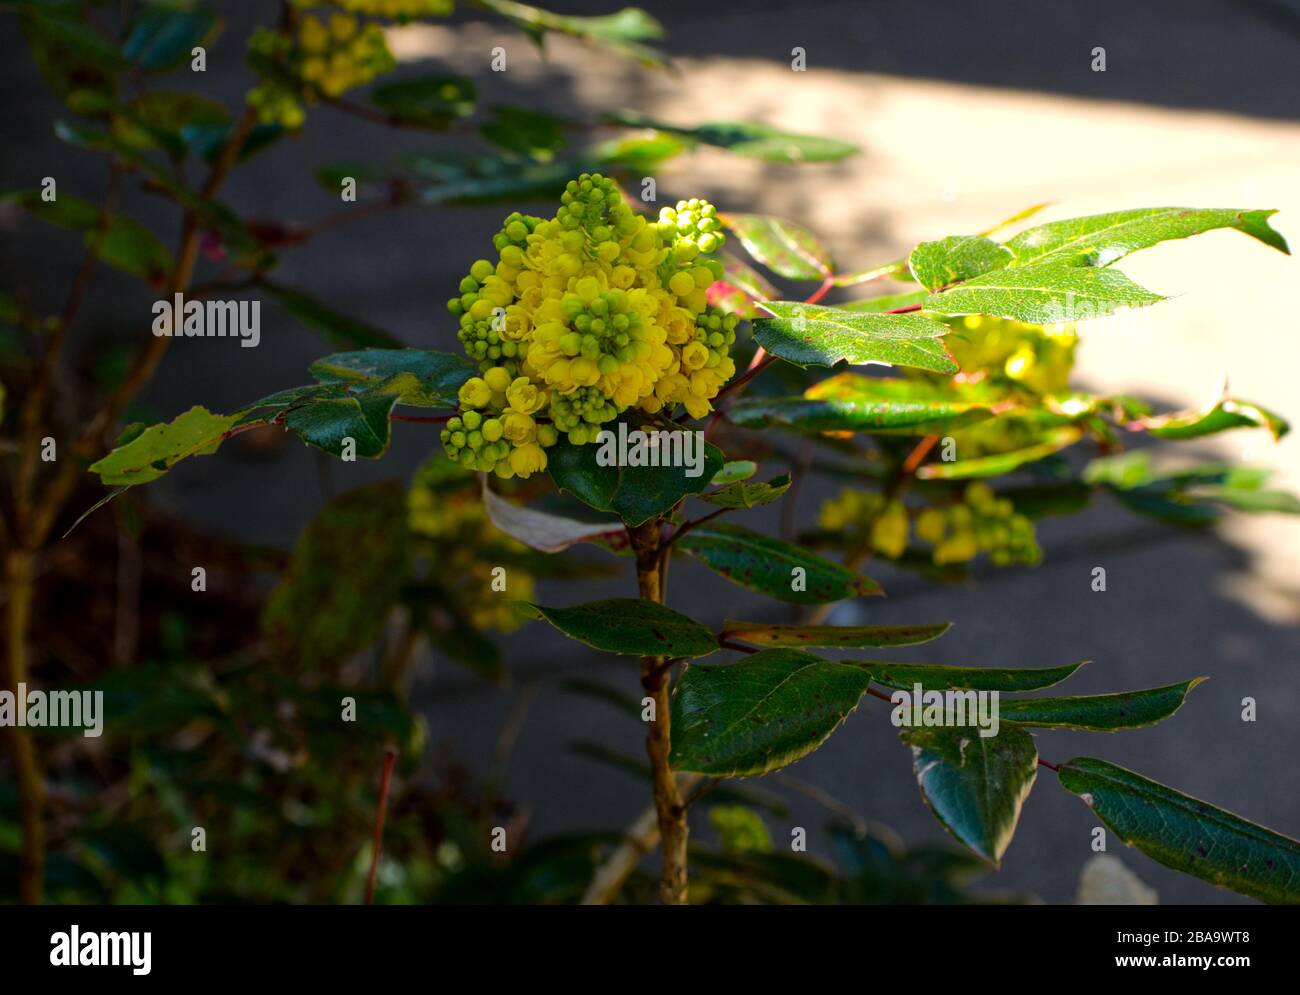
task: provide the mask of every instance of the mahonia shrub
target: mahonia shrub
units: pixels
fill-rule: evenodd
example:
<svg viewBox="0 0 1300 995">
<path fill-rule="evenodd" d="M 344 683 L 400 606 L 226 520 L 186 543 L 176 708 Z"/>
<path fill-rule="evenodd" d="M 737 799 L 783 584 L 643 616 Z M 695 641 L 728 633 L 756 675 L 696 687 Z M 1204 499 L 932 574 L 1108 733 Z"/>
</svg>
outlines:
<svg viewBox="0 0 1300 995">
<path fill-rule="evenodd" d="M 200 802 L 247 852 L 273 849 L 283 817 L 352 831 L 363 822 L 354 789 L 368 777 L 356 752 L 389 744 L 382 777 L 416 774 L 426 739 L 405 698 L 416 646 L 425 643 L 493 681 L 506 673 L 493 633 L 543 623 L 586 647 L 639 661 L 641 693 L 630 701 L 608 686 L 569 688 L 619 705 L 645 723 L 646 766 L 613 756 L 614 765 L 649 776 L 654 813 L 623 836 L 584 837 L 499 858 L 483 840 L 499 796 L 437 812 L 467 830 L 427 851 L 418 820 L 393 826 L 407 882 L 388 894 L 414 900 L 433 879 L 459 881 L 438 896 L 569 901 L 718 901 L 969 900 L 970 866 L 998 867 L 1042 768 L 1122 841 L 1170 867 L 1266 902 L 1300 902 L 1300 842 L 1100 758 L 1041 758 L 1039 730 L 1128 731 L 1173 717 L 1202 678 L 1099 695 L 1024 697 L 1065 683 L 1082 664 L 1032 668 L 901 663 L 881 657 L 941 638 L 949 624 L 886 617 L 861 625 L 829 625 L 831 605 L 885 593 L 864 570 L 874 557 L 934 580 L 962 579 L 980 558 L 1007 569 L 1041 560 L 1033 523 L 1107 498 L 1166 523 L 1204 527 L 1230 512 L 1300 514 L 1300 503 L 1259 468 L 1168 460 L 1163 444 L 1125 453 L 1125 441 L 1177 442 L 1237 429 L 1290 430 L 1273 411 L 1229 395 L 1200 410 L 1158 412 L 1137 399 L 1082 391 L 1069 383 L 1080 323 L 1160 302 L 1113 265 L 1137 250 L 1225 228 L 1287 253 L 1265 210 L 1157 207 L 1030 224 L 1035 208 L 985 230 L 918 243 L 906 257 L 856 272 L 840 267 L 814 233 L 788 218 L 719 209 L 697 195 L 658 210 L 622 190 L 697 145 L 782 166 L 839 160 L 859 151 L 849 143 L 734 120 L 687 125 L 614 109 L 589 122 L 507 105 L 478 120 L 474 81 L 442 71 L 384 81 L 396 66 L 388 31 L 451 13 L 450 0 L 294 0 L 247 40 L 246 57 L 258 80 L 234 115 L 212 100 L 156 87 L 216 34 L 216 12 L 200 5 L 100 5 L 93 23 L 85 4 L 13 4 L 39 69 L 75 121 L 58 125 L 60 140 L 107 161 L 109 193 L 101 208 L 62 189 L 55 204 L 36 188 L 4 194 L 5 203 L 77 234 L 88 267 L 103 261 L 164 295 L 263 293 L 338 350 L 309 365 L 310 378 L 222 415 L 197 404 L 161 425 L 118 424 L 169 345 L 150 336 L 52 463 L 41 457 L 47 431 L 63 434 L 60 362 L 81 295 L 56 319 L 31 311 L 19 293 L 0 298 L 0 318 L 44 350 L 5 368 L 4 455 L 16 544 L 6 557 L 7 679 L 24 679 L 35 589 L 86 463 L 106 502 L 243 433 L 274 426 L 343 461 L 381 458 L 397 424 L 426 433 L 431 451 L 409 486 L 389 480 L 330 498 L 301 535 L 262 611 L 255 665 L 115 672 L 142 711 L 108 724 L 114 733 L 174 732 L 185 753 L 141 801 L 173 836 L 196 774 L 237 778 Z M 532 204 L 558 198 L 553 216 L 508 212 L 490 247 L 463 247 L 468 270 L 421 349 L 280 281 L 278 259 L 325 227 L 406 205 Z M 757 808 L 780 811 L 760 790 L 717 782 L 770 774 L 811 754 L 865 700 L 886 702 L 926 804 L 964 850 L 920 854 L 863 827 L 827 828 L 850 869 L 835 877 L 810 859 L 778 854 Z M 343 212 L 316 225 L 242 217 L 219 197 L 230 173 L 320 112 L 435 133 L 474 130 L 492 151 L 415 153 L 395 165 L 322 166 L 317 177 Z M 572 18 L 511 0 L 475 3 L 536 39 L 559 32 L 655 67 L 660 26 L 641 10 Z M 791 610 L 790 622 L 695 617 L 669 606 L 669 566 L 681 556 Z M 356 896 L 355 853 L 291 829 L 324 881 L 280 887 L 244 861 L 222 884 L 254 900 Z M 22 840 L 20 898 L 41 901 L 46 787 L 36 743 L 12 729 L 21 826 L 0 836 Z M 755 508 L 781 503 L 793 522 L 800 478 L 817 472 L 840 482 L 810 530 L 791 540 L 734 523 Z M 634 566 L 636 595 L 554 606 L 535 602 L 535 578 L 609 577 Z M 700 440 L 690 466 L 601 454 L 615 428 Z M 175 252 L 116 202 L 124 178 L 171 202 L 183 220 Z M 718 847 L 686 849 L 695 805 L 707 806 Z M 614 555 L 604 564 L 555 555 L 581 543 Z M 340 699 L 355 709 L 357 737 L 337 734 Z M 402 798 L 423 817 L 435 803 L 413 787 Z M 229 895 L 197 881 L 167 897 Z M 637 864 L 658 843 L 657 887 Z M 285 807 L 243 808 L 284 786 Z M 372 847 L 367 901 L 372 897 L 381 855 Z M 231 701 L 257 733 L 228 720 Z M 866 296 L 860 288 L 887 281 L 893 292 Z M 210 280 L 194 280 L 208 260 L 221 264 Z M 589 142 L 591 125 L 621 132 Z"/>
</svg>

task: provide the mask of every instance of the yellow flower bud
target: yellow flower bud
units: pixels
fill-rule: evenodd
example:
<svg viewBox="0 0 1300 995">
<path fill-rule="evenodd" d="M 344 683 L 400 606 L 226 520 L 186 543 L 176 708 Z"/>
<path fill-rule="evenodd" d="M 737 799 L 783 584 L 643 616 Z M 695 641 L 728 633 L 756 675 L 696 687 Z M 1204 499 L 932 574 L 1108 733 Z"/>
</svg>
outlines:
<svg viewBox="0 0 1300 995">
<path fill-rule="evenodd" d="M 472 408 L 478 408 L 486 406 L 491 399 L 492 391 L 483 378 L 473 377 L 466 381 L 458 391 L 458 397 L 463 407 Z"/>
<path fill-rule="evenodd" d="M 507 391 L 513 381 L 508 371 L 500 367 L 492 367 L 484 373 L 483 379 L 492 392 L 502 392 Z"/>
</svg>

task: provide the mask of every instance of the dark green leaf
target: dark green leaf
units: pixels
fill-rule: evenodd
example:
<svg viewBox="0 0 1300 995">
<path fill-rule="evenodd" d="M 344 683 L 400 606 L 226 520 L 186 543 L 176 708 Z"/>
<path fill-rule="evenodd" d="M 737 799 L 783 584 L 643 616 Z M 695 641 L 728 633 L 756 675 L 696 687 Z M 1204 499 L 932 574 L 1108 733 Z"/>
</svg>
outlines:
<svg viewBox="0 0 1300 995">
<path fill-rule="evenodd" d="M 337 456 L 342 456 L 348 439 L 353 440 L 355 455 L 366 458 L 378 458 L 387 448 L 390 436 L 390 413 L 399 398 L 396 394 L 363 394 L 344 398 L 316 400 L 309 404 L 289 409 L 283 422 L 301 437 L 303 441 Z"/>
<path fill-rule="evenodd" d="M 858 665 L 870 670 L 873 680 L 890 688 L 911 691 L 917 683 L 925 690 L 966 689 L 1007 693 L 1030 691 L 1050 687 L 1067 679 L 1088 661 L 1050 668 L 1022 669 L 983 668 L 882 662 L 865 662 Z"/>
<path fill-rule="evenodd" d="M 591 602 L 566 608 L 555 608 L 520 602 L 521 610 L 531 617 L 544 619 L 570 637 L 599 650 L 633 656 L 697 657 L 710 654 L 718 649 L 716 636 L 701 624 L 663 605 L 641 599 L 617 598 Z"/>
<path fill-rule="evenodd" d="M 799 366 L 832 366 L 841 361 L 856 365 L 874 364 L 907 366 L 943 373 L 954 373 L 959 369 L 940 338 L 950 331 L 947 325 L 921 314 L 885 315 L 785 301 L 770 301 L 758 305 L 775 317 L 754 320 L 754 339 L 770 353 Z"/>
<path fill-rule="evenodd" d="M 662 66 L 666 64 L 661 54 L 643 43 L 661 38 L 664 31 L 655 19 L 639 8 L 629 7 L 608 15 L 594 16 L 570 16 L 557 14 L 513 0 L 479 0 L 479 5 L 511 21 L 540 44 L 546 31 L 569 35 L 635 59 L 645 65 Z"/>
<path fill-rule="evenodd" d="M 215 14 L 203 6 L 181 7 L 160 3 L 147 6 L 137 18 L 123 46 L 125 56 L 145 69 L 158 71 L 174 68 L 190 60 L 193 47 L 201 45 L 212 30 L 216 22 Z"/>
<path fill-rule="evenodd" d="M 983 737 L 970 728 L 926 727 L 903 729 L 902 740 L 912 748 L 914 769 L 922 795 L 937 818 L 959 841 L 996 866 L 1012 840 L 1023 802 L 1033 785 L 1037 772 L 1037 752 L 1032 736 L 1020 729 L 1007 726 L 994 737 Z"/>
<path fill-rule="evenodd" d="M 314 517 L 298 539 L 288 571 L 267 601 L 262 618 L 262 632 L 274 655 L 301 668 L 318 668 L 344 659 L 377 639 L 408 578 L 410 546 L 406 525 L 406 493 L 399 482 L 386 482 L 353 490 L 332 500 Z"/>
<path fill-rule="evenodd" d="M 857 705 L 868 684 L 868 676 L 861 670 L 788 649 L 769 649 L 724 666 L 690 666 L 678 681 L 672 704 L 673 743 L 670 764 L 677 770 L 727 777 L 763 774 L 788 765 L 816 749 Z"/>
<path fill-rule="evenodd" d="M 1167 240 L 1184 238 L 1212 229 L 1235 228 L 1283 252 L 1289 252 L 1283 237 L 1269 226 L 1268 219 L 1275 211 L 1247 211 L 1223 209 L 1147 208 L 1116 212 L 1054 222 L 1032 228 L 1018 234 L 1005 244 L 1016 254 L 1017 263 L 1060 262 L 1069 265 L 1106 266 L 1131 253 Z"/>
<path fill-rule="evenodd" d="M 724 464 L 723 453 L 713 446 L 706 443 L 702 471 L 698 476 L 687 476 L 690 467 L 674 466 L 662 467 L 602 466 L 598 461 L 599 443 L 575 447 L 562 440 L 548 450 L 548 471 L 557 485 L 596 510 L 616 512 L 627 525 L 635 526 L 669 510 L 684 496 L 701 492 Z M 617 432 L 618 425 L 610 422 L 605 428 Z"/>
<path fill-rule="evenodd" d="M 1190 690 L 1206 678 L 1201 677 L 1177 684 L 1144 690 L 1103 695 L 1009 700 L 1000 702 L 1000 721 L 1026 726 L 1111 731 L 1136 728 L 1156 723 L 1174 714 L 1181 706 Z"/>
<path fill-rule="evenodd" d="M 1081 797 L 1107 826 L 1123 840 L 1164 865 L 1267 903 L 1300 904 L 1300 843 L 1126 769 L 1101 760 L 1081 756 L 1061 765 L 1058 776 L 1063 786 Z"/>
<path fill-rule="evenodd" d="M 426 407 L 456 407 L 458 389 L 476 373 L 476 367 L 463 357 L 441 352 L 401 348 L 391 349 L 374 349 L 368 348 L 326 356 L 314 362 L 308 370 L 322 383 L 337 383 L 361 386 L 380 394 L 398 396 L 402 404 Z"/>
<path fill-rule="evenodd" d="M 785 132 L 769 126 L 750 122 L 720 122 L 703 124 L 692 127 L 680 127 L 630 111 L 618 111 L 605 116 L 613 123 L 630 127 L 654 129 L 688 141 L 726 149 L 735 154 L 775 162 L 791 164 L 835 161 L 858 153 L 860 149 L 854 145 L 825 137 Z"/>
<path fill-rule="evenodd" d="M 916 281 L 931 291 L 1006 267 L 1014 258 L 1009 249 L 987 238 L 976 236 L 950 236 L 939 240 L 920 243 L 910 254 L 909 267 Z"/>
<path fill-rule="evenodd" d="M 925 301 L 925 308 L 947 315 L 985 314 L 1037 324 L 1049 324 L 1090 320 L 1107 316 L 1121 308 L 1143 307 L 1164 300 L 1162 296 L 1143 289 L 1117 270 L 1081 267 L 1049 261 L 1041 264 L 1006 269 L 986 274 L 941 293 L 932 293 Z"/>
<path fill-rule="evenodd" d="M 696 495 L 702 500 L 721 507 L 736 509 L 749 509 L 777 501 L 789 490 L 792 481 L 789 474 L 783 474 L 765 483 L 757 483 L 737 482 L 729 484 L 718 490 Z"/>
<path fill-rule="evenodd" d="M 689 531 L 675 544 L 733 582 L 750 589 L 784 601 L 802 604 L 820 604 L 865 595 L 875 595 L 883 593 L 875 582 L 839 564 L 816 555 L 803 548 L 739 526 L 716 522 L 708 522 Z"/>
<path fill-rule="evenodd" d="M 951 627 L 951 623 L 928 625 L 879 625 L 857 626 L 797 625 L 770 624 L 727 620 L 720 638 L 773 647 L 849 647 L 854 648 L 916 645 L 928 642 L 941 636 Z"/>
<path fill-rule="evenodd" d="M 830 276 L 834 270 L 834 264 L 828 252 L 813 234 L 801 226 L 777 217 L 754 214 L 729 214 L 719 216 L 725 226 L 735 234 L 752 258 L 781 276 L 798 280 L 819 280 Z"/>
<path fill-rule="evenodd" d="M 371 95 L 372 102 L 400 121 L 428 126 L 441 126 L 474 113 L 476 93 L 473 81 L 466 77 L 454 75 L 435 75 L 387 83 L 377 87 Z"/>
<path fill-rule="evenodd" d="M 514 107 L 496 107 L 493 111 L 494 119 L 479 126 L 480 133 L 491 142 L 499 147 L 531 159 L 544 161 L 549 159 L 566 144 L 565 128 L 570 123 L 555 116 L 538 111 Z"/>
<path fill-rule="evenodd" d="M 727 413 L 732 423 L 751 428 L 761 428 L 776 423 L 811 432 L 844 431 L 913 435 L 938 434 L 993 417 L 993 410 L 988 403 L 964 399 L 939 386 L 917 381 L 887 380 L 842 373 L 814 385 L 801 397 L 747 397 L 735 402 Z"/>
</svg>

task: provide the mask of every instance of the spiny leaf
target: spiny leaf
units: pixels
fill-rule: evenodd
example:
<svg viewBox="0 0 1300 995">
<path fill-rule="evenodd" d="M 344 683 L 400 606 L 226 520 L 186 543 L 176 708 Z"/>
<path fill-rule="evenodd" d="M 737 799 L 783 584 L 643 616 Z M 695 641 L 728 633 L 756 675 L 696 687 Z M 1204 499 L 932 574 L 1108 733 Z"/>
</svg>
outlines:
<svg viewBox="0 0 1300 995">
<path fill-rule="evenodd" d="M 460 387 L 476 373 L 476 367 L 461 356 L 433 351 L 399 348 L 395 349 L 363 349 L 326 356 L 312 363 L 309 370 L 321 383 L 343 383 L 372 390 L 378 394 L 396 394 L 403 404 L 426 407 L 456 407 L 458 403 L 457 393 Z"/>
<path fill-rule="evenodd" d="M 1167 866 L 1267 903 L 1300 904 L 1300 843 L 1207 803 L 1111 763 L 1081 756 L 1061 765 L 1058 776 L 1063 787 L 1081 797 L 1109 829 L 1125 842 Z"/>
<path fill-rule="evenodd" d="M 988 456 L 950 462 L 934 462 L 923 465 L 917 470 L 917 476 L 922 479 L 961 479 L 977 477 L 986 477 L 1008 473 L 1020 466 L 1040 460 L 1073 444 L 1083 437 L 1083 429 L 1071 426 L 1057 429 L 1047 434 L 1042 442 L 1025 448 Z"/>
<path fill-rule="evenodd" d="M 871 378 L 846 372 L 827 379 L 808 389 L 803 397 L 747 397 L 735 402 L 728 411 L 729 421 L 742 426 L 759 429 L 775 423 L 810 432 L 855 431 L 883 434 L 923 435 L 956 429 L 994 416 L 991 405 L 982 401 L 964 399 L 939 386 L 920 382 Z"/>
<path fill-rule="evenodd" d="M 786 648 L 760 651 L 732 664 L 720 666 L 696 665 L 689 667 L 678 682 L 672 704 L 673 744 L 669 763 L 677 770 L 726 777 L 758 775 L 779 769 L 815 750 L 857 705 L 870 680 L 862 671 Z"/>
<path fill-rule="evenodd" d="M 635 598 L 615 598 L 581 604 L 565 608 L 547 607 L 525 602 L 519 602 L 520 610 L 529 617 L 544 619 L 570 637 L 596 649 L 626 655 L 643 656 L 690 657 L 706 656 L 718 649 L 716 636 L 701 624 L 661 604 Z"/>
<path fill-rule="evenodd" d="M 780 499 L 791 486 L 791 478 L 788 473 L 780 475 L 765 483 L 749 483 L 740 481 L 729 484 L 718 490 L 697 495 L 700 500 L 722 507 L 736 509 L 748 509 L 771 503 Z"/>
<path fill-rule="evenodd" d="M 1266 427 L 1277 441 L 1289 431 L 1290 426 L 1284 419 L 1274 413 L 1254 404 L 1225 397 L 1206 410 L 1177 412 L 1166 415 L 1147 418 L 1133 424 L 1141 426 L 1148 433 L 1162 438 L 1175 439 L 1195 438 L 1237 428 Z"/>
<path fill-rule="evenodd" d="M 695 467 L 671 466 L 666 467 L 602 465 L 599 460 L 600 444 L 574 446 L 563 440 L 548 450 L 548 471 L 556 485 L 598 511 L 616 512 L 629 526 L 638 525 L 669 510 L 684 496 L 701 492 L 724 465 L 724 455 L 715 446 L 705 443 L 699 475 L 687 475 Z M 605 428 L 617 432 L 620 426 L 610 422 Z"/>
<path fill-rule="evenodd" d="M 901 739 L 912 748 L 914 772 L 924 799 L 940 822 L 962 843 L 997 867 L 1013 836 L 1024 799 L 1028 796 L 1037 774 L 1037 750 L 1031 735 L 1015 727 L 1002 728 L 996 736 L 986 738 L 969 728 L 927 727 L 903 729 Z"/>
<path fill-rule="evenodd" d="M 443 126 L 474 113 L 476 94 L 473 80 L 463 76 L 453 75 L 433 75 L 387 83 L 377 87 L 371 95 L 372 101 L 389 114 L 402 121 L 428 126 Z"/>
<path fill-rule="evenodd" d="M 309 404 L 288 409 L 284 417 L 285 425 L 300 435 L 302 441 L 341 457 L 350 439 L 354 443 L 355 455 L 367 458 L 378 458 L 386 451 L 390 437 L 390 414 L 398 399 L 396 394 L 368 394 L 316 400 Z"/>
<path fill-rule="evenodd" d="M 820 604 L 865 595 L 883 594 L 875 582 L 839 564 L 816 555 L 800 547 L 739 526 L 716 522 L 710 522 L 690 530 L 675 544 L 733 582 L 750 589 L 784 601 L 802 604 Z"/>
<path fill-rule="evenodd" d="M 958 368 L 940 338 L 949 332 L 948 326 L 927 316 L 915 313 L 892 315 L 858 312 L 788 301 L 761 302 L 760 307 L 775 317 L 758 319 L 754 323 L 754 339 L 770 353 L 799 366 L 819 365 L 832 366 L 841 361 L 856 365 L 874 364 L 907 366 L 943 373 L 955 373 Z"/>
<path fill-rule="evenodd" d="M 927 625 L 879 625 L 857 626 L 799 625 L 770 624 L 728 620 L 724 624 L 720 638 L 773 647 L 886 647 L 915 645 L 928 642 L 941 636 L 951 627 L 951 623 Z"/>
<path fill-rule="evenodd" d="M 214 414 L 197 405 L 170 422 L 149 427 L 125 444 L 115 449 L 88 468 L 100 476 L 101 482 L 107 485 L 132 485 L 145 483 L 158 479 L 180 459 L 193 455 L 208 455 L 216 451 L 225 433 L 234 424 L 235 416 Z"/>
<path fill-rule="evenodd" d="M 909 267 L 917 282 L 931 291 L 1005 267 L 1015 259 L 1009 249 L 987 238 L 976 236 L 949 236 L 944 239 L 919 243 L 909 256 Z"/>
<path fill-rule="evenodd" d="M 1159 722 L 1175 713 L 1181 706 L 1190 690 L 1207 678 L 1200 677 L 1176 684 L 1144 690 L 1101 695 L 1054 698 L 1021 699 L 1001 701 L 999 713 L 1001 721 L 1026 726 L 1110 731 L 1137 728 Z"/>
<path fill-rule="evenodd" d="M 796 223 L 769 215 L 728 213 L 719 215 L 724 225 L 736 235 L 752 258 L 781 276 L 797 280 L 819 280 L 830 276 L 834 270 L 834 263 L 829 253 L 812 233 Z"/>
<path fill-rule="evenodd" d="M 1059 262 L 1069 265 L 1106 266 L 1131 253 L 1167 240 L 1180 239 L 1214 229 L 1235 228 L 1284 253 L 1289 253 L 1285 239 L 1268 225 L 1268 218 L 1276 211 L 1260 210 L 1200 209 L 1168 207 L 1120 211 L 1048 223 L 1019 233 L 1005 244 L 1016 254 L 1017 264 Z"/>
<path fill-rule="evenodd" d="M 1102 318 L 1120 309 L 1148 306 L 1165 298 L 1141 287 L 1117 270 L 1090 268 L 1049 261 L 1036 265 L 1009 268 L 986 274 L 940 293 L 932 293 L 925 301 L 925 308 L 947 315 L 984 314 L 1038 324 L 1053 324 Z"/>
<path fill-rule="evenodd" d="M 1088 661 L 1051 668 L 1021 669 L 985 668 L 882 662 L 864 662 L 855 664 L 868 670 L 876 682 L 891 688 L 910 691 L 919 683 L 924 690 L 965 689 L 1006 693 L 1030 691 L 1049 687 L 1066 680 Z"/>
<path fill-rule="evenodd" d="M 726 149 L 735 154 L 768 161 L 792 164 L 798 163 L 835 161 L 858 153 L 860 149 L 852 144 L 824 137 L 786 132 L 766 125 L 749 122 L 716 122 L 687 127 L 677 126 L 630 111 L 618 111 L 605 116 L 610 122 L 630 127 L 654 129 L 688 141 Z"/>
</svg>

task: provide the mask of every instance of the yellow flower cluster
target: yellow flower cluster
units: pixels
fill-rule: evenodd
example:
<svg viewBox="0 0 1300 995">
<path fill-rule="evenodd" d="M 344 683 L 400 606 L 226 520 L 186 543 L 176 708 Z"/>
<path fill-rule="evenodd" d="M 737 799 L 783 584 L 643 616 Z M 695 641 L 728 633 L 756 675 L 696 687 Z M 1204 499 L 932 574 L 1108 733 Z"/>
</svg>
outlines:
<svg viewBox="0 0 1300 995">
<path fill-rule="evenodd" d="M 303 99 L 309 102 L 320 96 L 334 98 L 394 68 L 396 63 L 387 46 L 382 26 L 374 23 L 364 24 L 351 14 L 335 13 L 324 19 L 308 14 L 299 19 L 296 37 L 291 39 L 269 29 L 259 29 L 250 42 L 250 58 L 256 68 L 270 70 L 263 73 L 263 82 L 248 94 L 249 104 L 256 109 L 263 123 L 277 123 L 289 128 L 298 128 L 304 120 Z"/>
<path fill-rule="evenodd" d="M 1036 564 L 1041 557 L 1031 520 L 1016 513 L 1010 500 L 997 497 L 987 484 L 977 481 L 966 488 L 961 502 L 925 508 L 915 516 L 915 537 L 933 547 L 931 557 L 937 566 L 970 561 L 983 551 L 995 565 Z M 863 542 L 876 552 L 895 560 L 906 551 L 912 525 L 907 508 L 898 499 L 887 501 L 878 494 L 847 489 L 821 506 L 818 523 L 823 530 L 848 534 L 852 542 Z"/>
<path fill-rule="evenodd" d="M 1066 390 L 1073 363 L 1077 338 L 1073 324 L 1040 326 L 990 316 L 972 315 L 952 320 L 953 333 L 946 340 L 961 370 L 968 376 L 984 373 L 986 378 L 1025 388 L 1037 394 L 1050 394 Z"/>
<path fill-rule="evenodd" d="M 585 174 L 568 183 L 556 214 L 551 220 L 512 213 L 494 238 L 497 260 L 477 260 L 447 307 L 459 320 L 458 338 L 482 371 L 459 390 L 461 414 L 450 420 L 441 438 L 449 456 L 467 467 L 504 477 L 526 477 L 547 467 L 546 450 L 564 436 L 573 446 L 595 441 L 603 425 L 630 408 L 652 414 L 679 404 L 695 419 L 712 411 L 712 400 L 736 371 L 729 354 L 738 319 L 708 305 L 707 290 L 722 274 L 722 265 L 712 256 L 726 240 L 713 205 L 697 199 L 679 202 L 651 221 L 633 211 L 614 182 L 598 174 Z"/>
<path fill-rule="evenodd" d="M 534 578 L 518 566 L 508 566 L 506 592 L 493 597 L 483 593 L 491 590 L 493 567 L 528 554 L 526 546 L 496 529 L 489 521 L 474 477 L 440 457 L 428 461 L 417 471 L 407 497 L 408 527 L 417 540 L 429 541 L 434 548 L 424 551 L 436 565 L 438 577 L 456 579 L 444 589 L 457 615 L 479 630 L 494 629 L 509 632 L 523 622 L 512 606 L 514 600 L 532 600 L 534 593 Z"/>
</svg>

